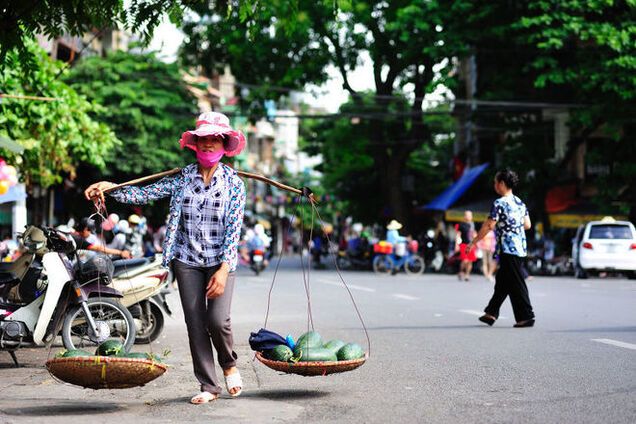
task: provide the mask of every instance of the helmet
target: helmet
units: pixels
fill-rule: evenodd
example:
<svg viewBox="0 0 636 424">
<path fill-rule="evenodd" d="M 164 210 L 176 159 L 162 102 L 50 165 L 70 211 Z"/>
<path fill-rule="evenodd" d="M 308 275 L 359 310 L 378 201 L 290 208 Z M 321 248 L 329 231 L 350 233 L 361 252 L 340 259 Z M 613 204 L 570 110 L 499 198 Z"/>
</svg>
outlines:
<svg viewBox="0 0 636 424">
<path fill-rule="evenodd" d="M 132 232 L 132 231 L 128 222 L 129 221 L 121 220 L 117 225 L 117 232 L 123 233 L 124 234 L 128 234 Z"/>
</svg>

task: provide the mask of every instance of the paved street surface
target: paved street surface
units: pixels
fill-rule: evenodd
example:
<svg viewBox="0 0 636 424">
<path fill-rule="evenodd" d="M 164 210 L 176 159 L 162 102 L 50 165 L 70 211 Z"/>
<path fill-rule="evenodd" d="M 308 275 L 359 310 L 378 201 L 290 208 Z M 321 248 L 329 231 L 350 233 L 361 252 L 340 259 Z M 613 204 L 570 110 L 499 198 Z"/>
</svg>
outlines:
<svg viewBox="0 0 636 424">
<path fill-rule="evenodd" d="M 258 278 L 245 269 L 239 271 L 233 306 L 233 319 L 240 367 L 246 387 L 241 398 L 231 399 L 226 393 L 215 403 L 195 407 L 187 402 L 199 389 L 192 372 L 185 330 L 176 292 L 168 300 L 176 311 L 159 342 L 152 345 L 154 351 L 171 350 L 168 373 L 143 388 L 93 391 L 54 382 L 43 367 L 48 349 L 25 349 L 17 353 L 24 366 L 15 370 L 7 353 L 0 351 L 0 423 L 129 423 L 200 422 L 247 423 L 324 422 L 379 423 L 636 423 L 636 281 L 614 278 L 581 280 L 537 277 L 528 283 L 538 322 L 534 328 L 513 329 L 514 317 L 507 301 L 500 319 L 492 329 L 476 321 L 491 294 L 492 284 L 475 275 L 470 283 L 460 282 L 453 276 L 428 274 L 423 276 L 377 276 L 369 272 L 343 272 L 367 325 L 371 341 L 371 358 L 357 371 L 324 377 L 285 376 L 254 361 L 247 342 L 250 332 L 262 327 L 273 270 L 272 266 Z M 365 336 L 350 299 L 334 270 L 311 271 L 309 275 L 314 325 L 325 339 L 339 338 L 366 346 Z M 303 275 L 297 261 L 285 260 L 275 281 L 268 328 L 283 334 L 298 335 L 307 329 L 307 304 L 303 286 Z"/>
</svg>

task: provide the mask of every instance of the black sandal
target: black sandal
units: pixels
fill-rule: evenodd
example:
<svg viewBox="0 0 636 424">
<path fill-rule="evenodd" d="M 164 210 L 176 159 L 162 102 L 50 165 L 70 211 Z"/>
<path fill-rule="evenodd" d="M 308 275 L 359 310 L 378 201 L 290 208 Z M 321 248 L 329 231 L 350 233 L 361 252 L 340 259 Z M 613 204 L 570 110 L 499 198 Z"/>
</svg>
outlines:
<svg viewBox="0 0 636 424">
<path fill-rule="evenodd" d="M 533 327 L 535 322 L 535 320 L 533 319 L 522 321 L 517 323 L 513 325 L 514 328 L 518 328 Z"/>
<path fill-rule="evenodd" d="M 479 320 L 480 321 L 487 324 L 487 325 L 492 326 L 495 322 L 497 320 L 487 315 L 484 315 L 478 318 Z"/>
</svg>

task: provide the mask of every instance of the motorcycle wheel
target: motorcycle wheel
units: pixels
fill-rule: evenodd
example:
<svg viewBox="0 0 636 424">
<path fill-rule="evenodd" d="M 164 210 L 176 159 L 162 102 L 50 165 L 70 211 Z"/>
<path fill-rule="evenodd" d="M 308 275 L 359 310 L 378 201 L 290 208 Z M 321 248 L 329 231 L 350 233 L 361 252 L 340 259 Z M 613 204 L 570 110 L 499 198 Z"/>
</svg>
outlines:
<svg viewBox="0 0 636 424">
<path fill-rule="evenodd" d="M 395 266 L 394 262 L 389 256 L 385 255 L 380 255 L 373 259 L 373 269 L 375 273 L 384 274 L 391 273 Z"/>
<path fill-rule="evenodd" d="M 104 330 L 108 337 L 94 337 L 86 319 L 84 309 L 79 305 L 73 306 L 66 314 L 62 330 L 62 337 L 64 346 L 67 350 L 96 348 L 100 344 L 107 340 L 112 339 L 122 342 L 127 353 L 135 342 L 135 324 L 131 313 L 117 301 L 109 298 L 92 298 L 87 301 L 88 308 L 97 326 Z"/>
<path fill-rule="evenodd" d="M 415 255 L 408 260 L 405 264 L 405 270 L 407 274 L 418 275 L 423 273 L 425 268 L 425 264 L 423 259 L 419 256 Z"/>
<path fill-rule="evenodd" d="M 159 336 L 163 330 L 164 324 L 164 318 L 163 313 L 157 305 L 150 303 L 150 316 L 148 316 L 144 319 L 139 317 L 143 324 L 142 328 L 137 331 L 135 341 L 136 344 L 148 344 L 155 341 Z"/>
</svg>

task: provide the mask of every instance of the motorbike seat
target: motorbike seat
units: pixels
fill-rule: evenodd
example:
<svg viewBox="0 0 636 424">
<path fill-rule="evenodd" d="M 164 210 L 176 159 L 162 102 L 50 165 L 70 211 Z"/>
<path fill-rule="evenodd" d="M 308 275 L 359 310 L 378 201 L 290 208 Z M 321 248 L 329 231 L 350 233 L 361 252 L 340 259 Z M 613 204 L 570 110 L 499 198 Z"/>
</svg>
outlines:
<svg viewBox="0 0 636 424">
<path fill-rule="evenodd" d="M 14 266 L 14 263 L 12 262 L 0 262 L 0 273 L 7 272 L 11 272 Z"/>
<path fill-rule="evenodd" d="M 149 258 L 136 258 L 132 259 L 122 259 L 113 261 L 114 269 L 113 277 L 115 277 L 122 274 L 131 269 L 134 268 L 145 265 L 151 262 Z"/>
</svg>

